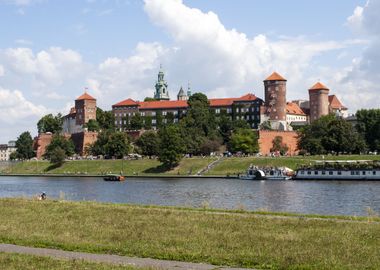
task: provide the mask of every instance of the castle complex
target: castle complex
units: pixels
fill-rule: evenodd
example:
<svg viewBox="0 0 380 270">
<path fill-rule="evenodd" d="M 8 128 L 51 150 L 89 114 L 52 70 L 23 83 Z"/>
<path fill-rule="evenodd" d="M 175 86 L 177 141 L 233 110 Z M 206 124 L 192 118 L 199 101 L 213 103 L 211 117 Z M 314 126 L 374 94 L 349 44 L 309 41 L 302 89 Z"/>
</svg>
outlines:
<svg viewBox="0 0 380 270">
<path fill-rule="evenodd" d="M 320 82 L 317 83 L 309 89 L 309 101 L 305 100 L 298 100 L 287 102 L 286 95 L 287 90 L 286 85 L 287 80 L 278 73 L 274 72 L 264 80 L 264 94 L 265 100 L 260 99 L 253 94 L 249 93 L 240 97 L 232 98 L 223 98 L 209 99 L 210 107 L 214 111 L 216 116 L 224 113 L 230 116 L 231 120 L 246 120 L 253 129 L 258 129 L 261 123 L 268 122 L 272 130 L 287 131 L 291 131 L 293 125 L 304 125 L 330 113 L 345 115 L 347 114 L 347 108 L 343 106 L 335 95 L 329 96 L 329 89 Z M 187 100 L 191 94 L 190 89 L 185 93 L 181 86 L 176 100 L 169 100 L 168 84 L 164 79 L 164 72 L 160 70 L 158 76 L 158 81 L 156 84 L 155 101 L 146 101 L 142 102 L 131 99 L 126 99 L 115 104 L 111 107 L 115 117 L 115 125 L 121 131 L 125 130 L 132 116 L 138 113 L 143 117 L 150 116 L 153 128 L 157 126 L 158 117 L 165 123 L 168 113 L 174 117 L 174 122 L 178 122 L 186 112 L 188 107 Z"/>
<path fill-rule="evenodd" d="M 345 117 L 347 113 L 347 109 L 335 95 L 329 95 L 329 89 L 319 81 L 309 89 L 309 100 L 296 100 L 288 102 L 286 98 L 286 79 L 278 73 L 274 72 L 264 80 L 264 100 L 251 93 L 236 98 L 219 98 L 209 99 L 209 105 L 217 117 L 223 114 L 228 116 L 232 120 L 245 120 L 254 129 L 259 130 L 260 153 L 269 155 L 273 139 L 277 136 L 281 136 L 289 148 L 289 154 L 297 153 L 297 133 L 293 131 L 293 126 L 301 126 L 314 121 L 324 115 L 332 113 Z M 128 129 L 132 116 L 139 114 L 145 122 L 149 119 L 153 130 L 170 120 L 176 124 L 186 114 L 188 107 L 187 99 L 192 95 L 189 86 L 186 93 L 181 86 L 176 100 L 170 100 L 169 96 L 168 85 L 164 78 L 164 72 L 160 69 L 155 87 L 154 100 L 140 102 L 129 98 L 112 105 L 112 111 L 115 117 L 115 126 L 120 131 L 132 132 Z M 77 152 L 83 155 L 85 151 L 85 147 L 97 140 L 97 132 L 87 132 L 86 124 L 91 120 L 96 120 L 96 100 L 86 92 L 75 100 L 75 105 L 68 114 L 63 117 L 63 134 L 73 139 Z M 42 158 L 47 145 L 51 142 L 52 134 L 40 134 L 35 143 L 35 148 L 37 152 L 37 158 Z M 265 123 L 266 130 L 261 130 L 260 125 Z"/>
</svg>

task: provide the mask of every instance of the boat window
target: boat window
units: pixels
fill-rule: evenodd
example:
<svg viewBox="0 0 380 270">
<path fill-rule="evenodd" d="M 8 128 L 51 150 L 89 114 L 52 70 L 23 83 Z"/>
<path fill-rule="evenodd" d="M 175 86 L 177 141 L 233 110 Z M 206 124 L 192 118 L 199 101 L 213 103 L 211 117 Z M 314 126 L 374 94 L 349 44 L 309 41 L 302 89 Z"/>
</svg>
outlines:
<svg viewBox="0 0 380 270">
<path fill-rule="evenodd" d="M 311 171 L 308 171 L 307 174 L 310 175 L 311 173 Z"/>
<path fill-rule="evenodd" d="M 329 171 L 329 175 L 333 175 L 333 172 L 331 171 Z"/>
<path fill-rule="evenodd" d="M 304 174 L 304 171 L 301 171 L 301 174 Z"/>
<path fill-rule="evenodd" d="M 270 175 L 274 175 L 274 171 L 270 171 Z"/>
<path fill-rule="evenodd" d="M 366 172 L 364 171 L 361 173 L 364 175 L 366 175 Z"/>
<path fill-rule="evenodd" d="M 315 171 L 314 174 L 317 175 L 318 175 L 318 171 Z"/>
<path fill-rule="evenodd" d="M 342 172 L 340 171 L 337 172 L 338 175 L 342 175 Z"/>
<path fill-rule="evenodd" d="M 327 173 L 324 171 L 322 171 L 322 175 L 325 175 Z"/>
<path fill-rule="evenodd" d="M 353 171 L 351 171 L 351 175 L 355 175 L 355 172 Z"/>
<path fill-rule="evenodd" d="M 358 171 L 355 172 L 356 175 L 360 175 L 360 172 Z"/>
<path fill-rule="evenodd" d="M 376 175 L 376 171 L 373 171 L 373 175 Z"/>
</svg>

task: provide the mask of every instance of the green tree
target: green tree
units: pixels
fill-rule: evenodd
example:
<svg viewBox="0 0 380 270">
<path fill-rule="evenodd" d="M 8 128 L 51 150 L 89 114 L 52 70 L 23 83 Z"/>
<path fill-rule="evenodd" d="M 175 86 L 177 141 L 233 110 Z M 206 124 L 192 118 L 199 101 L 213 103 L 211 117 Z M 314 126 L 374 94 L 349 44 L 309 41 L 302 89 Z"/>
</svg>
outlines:
<svg viewBox="0 0 380 270">
<path fill-rule="evenodd" d="M 166 119 L 166 123 L 167 125 L 174 124 L 174 120 L 175 118 L 174 113 L 170 112 L 168 112 L 165 119 Z"/>
<path fill-rule="evenodd" d="M 150 97 L 145 97 L 144 99 L 144 103 L 145 102 L 157 101 L 157 99 Z"/>
<path fill-rule="evenodd" d="M 118 132 L 107 130 L 109 131 L 103 131 L 98 134 L 98 137 L 96 142 L 92 144 L 89 148 L 89 152 L 94 155 L 101 155 L 110 157 L 121 158 L 129 153 L 131 149 L 130 143 L 126 134 L 122 132 Z"/>
<path fill-rule="evenodd" d="M 131 129 L 135 130 L 139 130 L 142 129 L 143 125 L 143 119 L 141 115 L 139 114 L 141 113 L 135 113 L 131 118 L 130 125 Z"/>
<path fill-rule="evenodd" d="M 141 153 L 144 155 L 151 156 L 158 155 L 159 151 L 160 140 L 158 135 L 156 132 L 152 131 L 148 131 L 144 133 L 140 136 L 140 138 L 136 141 L 136 145 L 141 149 Z"/>
<path fill-rule="evenodd" d="M 49 114 L 44 116 L 38 121 L 37 126 L 37 128 L 39 133 L 44 133 L 48 132 L 55 133 L 59 133 L 62 131 L 63 127 L 63 121 L 62 116 L 61 114 L 57 114 L 56 116 L 51 115 L 53 114 Z"/>
<path fill-rule="evenodd" d="M 107 155 L 111 157 L 122 158 L 129 153 L 131 148 L 130 145 L 128 138 L 125 133 L 121 132 L 114 132 L 109 135 L 107 144 L 105 146 L 105 150 Z"/>
<path fill-rule="evenodd" d="M 183 144 L 178 126 L 173 125 L 169 125 L 160 129 L 158 134 L 160 139 L 159 149 L 159 161 L 162 162 L 163 166 L 167 168 L 171 168 L 177 165 L 180 161 L 182 157 L 184 150 Z"/>
<path fill-rule="evenodd" d="M 26 160 L 31 158 L 35 156 L 35 152 L 33 150 L 33 140 L 31 135 L 30 132 L 26 131 L 28 132 L 24 132 L 17 138 L 16 142 L 16 146 L 17 150 L 16 151 L 16 155 L 17 159 Z"/>
<path fill-rule="evenodd" d="M 250 129 L 238 129 L 232 134 L 231 139 L 229 144 L 229 148 L 231 152 L 241 152 L 246 154 L 250 153 L 255 153 L 259 152 L 259 148 L 258 139 L 257 133 Z"/>
<path fill-rule="evenodd" d="M 272 127 L 270 121 L 267 120 L 260 124 L 259 128 L 262 130 L 272 130 Z"/>
<path fill-rule="evenodd" d="M 380 109 L 363 109 L 356 112 L 357 123 L 356 127 L 359 133 L 364 137 L 366 142 L 368 146 L 370 151 L 380 151 Z"/>
<path fill-rule="evenodd" d="M 153 129 L 152 128 L 152 116 L 148 115 L 149 116 L 145 116 L 144 121 L 144 129 L 149 130 Z"/>
<path fill-rule="evenodd" d="M 200 147 L 200 152 L 205 155 L 209 155 L 213 152 L 214 152 L 218 151 L 221 146 L 221 143 L 217 140 L 212 140 L 208 139 L 203 142 L 203 143 Z"/>
<path fill-rule="evenodd" d="M 50 162 L 55 165 L 57 166 L 61 166 L 64 162 L 67 156 L 65 150 L 64 150 L 59 147 L 58 147 L 53 150 L 52 151 L 50 155 Z"/>
<path fill-rule="evenodd" d="M 100 130 L 100 126 L 98 122 L 96 120 L 92 119 L 91 118 L 88 122 L 88 123 L 85 124 L 85 126 L 88 130 L 89 131 L 93 131 L 91 132 L 98 131 Z"/>
<path fill-rule="evenodd" d="M 47 146 L 46 151 L 44 155 L 44 158 L 51 160 L 53 153 L 55 153 L 56 155 L 55 149 L 59 148 L 65 151 L 65 157 L 74 155 L 75 151 L 75 149 L 74 144 L 72 140 L 64 137 L 65 136 L 58 134 L 54 134 L 51 143 Z"/>
<path fill-rule="evenodd" d="M 97 106 L 96 115 L 96 119 L 99 125 L 100 129 L 101 130 L 115 130 L 115 117 L 112 111 L 104 111 L 98 107 Z"/>
<path fill-rule="evenodd" d="M 337 118 L 333 115 L 328 115 L 322 117 L 311 124 L 302 128 L 298 131 L 299 135 L 298 140 L 298 148 L 305 150 L 311 154 L 322 154 L 331 152 L 340 153 L 360 153 L 366 151 L 366 146 L 365 142 L 361 136 L 350 123 L 341 118 Z"/>
<path fill-rule="evenodd" d="M 273 145 L 271 149 L 269 150 L 272 152 L 276 152 L 278 151 L 281 155 L 285 155 L 289 149 L 289 148 L 283 141 L 283 137 L 281 136 L 277 136 L 273 139 L 272 143 Z"/>
</svg>

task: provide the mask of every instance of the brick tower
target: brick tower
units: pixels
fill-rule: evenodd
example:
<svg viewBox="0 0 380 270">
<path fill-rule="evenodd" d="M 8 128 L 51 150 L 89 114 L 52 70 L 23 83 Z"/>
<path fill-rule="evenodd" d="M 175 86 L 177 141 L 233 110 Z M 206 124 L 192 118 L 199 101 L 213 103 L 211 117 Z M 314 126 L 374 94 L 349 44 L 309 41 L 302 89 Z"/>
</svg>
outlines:
<svg viewBox="0 0 380 270">
<path fill-rule="evenodd" d="M 312 86 L 309 90 L 310 110 L 310 122 L 312 122 L 318 119 L 322 116 L 330 114 L 329 113 L 329 100 L 328 98 L 329 90 L 326 86 L 319 82 L 318 82 Z"/>
<path fill-rule="evenodd" d="M 84 94 L 83 94 L 75 100 L 76 120 L 76 125 L 82 126 L 87 123 L 91 119 L 97 120 L 96 119 L 96 99 L 91 96 L 85 92 Z"/>
<path fill-rule="evenodd" d="M 264 80 L 265 94 L 265 100 L 266 114 L 270 122 L 273 129 L 282 130 L 287 130 L 286 119 L 286 81 L 288 81 L 276 72 L 273 72 L 269 77 Z"/>
</svg>

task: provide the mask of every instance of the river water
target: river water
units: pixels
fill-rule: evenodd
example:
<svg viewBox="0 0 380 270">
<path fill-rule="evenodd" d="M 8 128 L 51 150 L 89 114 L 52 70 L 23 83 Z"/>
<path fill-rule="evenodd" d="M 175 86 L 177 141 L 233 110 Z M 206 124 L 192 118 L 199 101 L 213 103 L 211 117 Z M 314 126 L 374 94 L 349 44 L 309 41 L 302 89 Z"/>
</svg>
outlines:
<svg viewBox="0 0 380 270">
<path fill-rule="evenodd" d="M 129 178 L 124 182 L 106 182 L 99 178 L 91 178 L 29 177 L 5 177 L 0 177 L 0 197 L 32 197 L 42 192 L 46 192 L 49 198 L 79 201 L 83 200 L 134 204 L 197 207 L 205 207 L 231 209 L 262 210 L 311 214 L 346 215 L 367 215 L 368 207 L 380 214 L 380 182 L 332 181 L 247 181 L 235 179 L 176 179 Z"/>
</svg>

